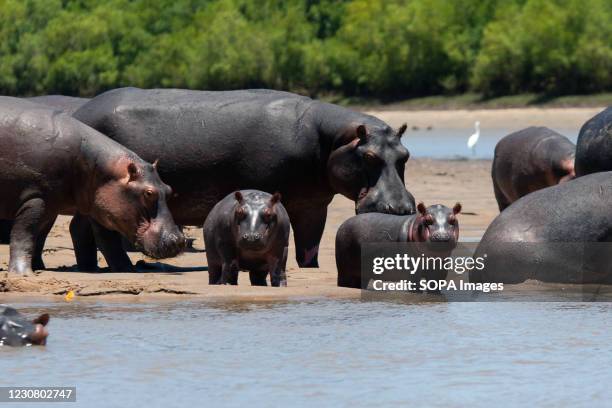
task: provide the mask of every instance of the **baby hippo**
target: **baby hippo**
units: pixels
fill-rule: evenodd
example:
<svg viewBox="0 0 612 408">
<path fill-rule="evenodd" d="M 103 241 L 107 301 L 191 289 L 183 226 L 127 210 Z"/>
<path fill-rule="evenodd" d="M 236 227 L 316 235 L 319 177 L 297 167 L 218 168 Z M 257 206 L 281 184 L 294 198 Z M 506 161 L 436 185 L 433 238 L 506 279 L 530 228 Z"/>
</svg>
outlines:
<svg viewBox="0 0 612 408">
<path fill-rule="evenodd" d="M 31 322 L 27 320 L 16 310 L 12 308 L 0 306 L 0 345 L 15 346 L 45 345 L 48 333 L 45 327 L 49 321 L 49 314 L 44 314 L 35 319 Z"/>
<path fill-rule="evenodd" d="M 286 286 L 286 277 L 285 273 L 290 225 L 288 214 L 280 201 L 281 197 L 278 192 L 273 195 L 257 190 L 242 190 L 228 195 L 213 207 L 204 224 L 204 238 L 208 263 L 210 284 L 228 284 L 237 285 L 239 270 L 249 270 L 251 285 L 266 286 L 266 278 L 269 273 L 272 286 Z"/>
<path fill-rule="evenodd" d="M 377 213 L 368 213 L 356 215 L 343 223 L 338 230 L 336 237 L 336 263 L 338 271 L 338 286 L 354 288 L 366 288 L 369 279 L 361 279 L 361 255 L 362 245 L 375 243 L 400 242 L 419 243 L 418 256 L 422 253 L 443 256 L 450 253 L 456 246 L 459 235 L 459 225 L 457 217 L 461 210 L 461 204 L 457 202 L 452 209 L 439 204 L 427 207 L 422 203 L 418 203 L 416 214 L 405 216 Z"/>
</svg>

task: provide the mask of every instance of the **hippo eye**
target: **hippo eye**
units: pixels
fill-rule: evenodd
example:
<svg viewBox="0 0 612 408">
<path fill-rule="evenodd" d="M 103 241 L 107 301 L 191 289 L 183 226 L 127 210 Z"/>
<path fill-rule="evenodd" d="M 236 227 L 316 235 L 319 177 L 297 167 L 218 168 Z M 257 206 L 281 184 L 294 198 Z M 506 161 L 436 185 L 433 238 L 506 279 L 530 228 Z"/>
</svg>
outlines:
<svg viewBox="0 0 612 408">
<path fill-rule="evenodd" d="M 271 211 L 270 209 L 266 209 L 263 213 L 263 215 L 262 216 L 265 223 L 269 223 L 273 221 L 274 217 L 274 215 Z"/>
<path fill-rule="evenodd" d="M 144 192 L 145 199 L 146 198 L 151 200 L 156 198 L 156 192 L 152 189 L 146 189 Z"/>
<path fill-rule="evenodd" d="M 455 225 L 456 223 L 456 219 L 452 214 L 448 219 L 448 223 L 452 225 Z"/>
<path fill-rule="evenodd" d="M 363 155 L 365 162 L 371 165 L 375 165 L 379 163 L 380 162 L 380 158 L 374 153 L 370 151 L 367 152 Z"/>
<path fill-rule="evenodd" d="M 427 215 L 424 219 L 426 225 L 432 225 L 434 223 L 433 218 L 429 215 Z"/>
</svg>

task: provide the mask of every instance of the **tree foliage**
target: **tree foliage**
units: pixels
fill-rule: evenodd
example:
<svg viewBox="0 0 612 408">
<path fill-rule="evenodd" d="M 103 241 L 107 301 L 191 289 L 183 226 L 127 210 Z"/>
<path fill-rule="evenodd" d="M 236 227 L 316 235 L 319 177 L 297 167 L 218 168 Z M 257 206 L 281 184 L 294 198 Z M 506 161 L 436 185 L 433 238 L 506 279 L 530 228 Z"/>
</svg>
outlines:
<svg viewBox="0 0 612 408">
<path fill-rule="evenodd" d="M 14 95 L 54 93 L 88 96 L 119 86 L 174 87 L 201 89 L 228 89 L 263 87 L 291 90 L 314 95 L 333 92 L 346 95 L 393 97 L 476 91 L 491 95 L 533 92 L 553 94 L 612 91 L 612 2 L 606 0 L 199 0 L 0 0 L 0 93 Z"/>
</svg>

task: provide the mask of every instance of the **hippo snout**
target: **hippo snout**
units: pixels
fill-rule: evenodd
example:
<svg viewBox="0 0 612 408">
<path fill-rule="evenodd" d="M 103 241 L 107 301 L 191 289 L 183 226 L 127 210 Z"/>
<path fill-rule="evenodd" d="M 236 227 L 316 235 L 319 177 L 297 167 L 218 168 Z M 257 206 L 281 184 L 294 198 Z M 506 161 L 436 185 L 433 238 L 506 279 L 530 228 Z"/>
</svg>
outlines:
<svg viewBox="0 0 612 408">
<path fill-rule="evenodd" d="M 183 233 L 176 229 L 176 231 L 169 232 L 171 231 L 162 230 L 159 234 L 158 239 L 148 239 L 145 237 L 142 247 L 142 251 L 148 256 L 158 259 L 175 257 L 183 251 L 186 245 L 186 239 Z"/>
<path fill-rule="evenodd" d="M 243 233 L 241 236 L 239 246 L 250 249 L 258 249 L 264 246 L 263 237 L 262 233 L 256 232 L 251 232 L 247 233 Z"/>
<path fill-rule="evenodd" d="M 49 334 L 46 328 L 41 324 L 36 324 L 35 327 L 34 332 L 30 333 L 28 337 L 31 343 L 37 345 L 44 345 L 46 344 L 46 340 Z"/>
<path fill-rule="evenodd" d="M 394 194 L 388 193 L 372 187 L 367 193 L 356 202 L 356 214 L 372 212 L 383 213 L 398 215 L 409 215 L 415 213 L 415 204 L 413 196 L 409 192 L 404 189 Z"/>
<path fill-rule="evenodd" d="M 430 236 L 430 241 L 435 242 L 448 242 L 451 240 L 452 236 L 448 232 L 436 231 L 437 232 L 433 232 Z"/>
</svg>

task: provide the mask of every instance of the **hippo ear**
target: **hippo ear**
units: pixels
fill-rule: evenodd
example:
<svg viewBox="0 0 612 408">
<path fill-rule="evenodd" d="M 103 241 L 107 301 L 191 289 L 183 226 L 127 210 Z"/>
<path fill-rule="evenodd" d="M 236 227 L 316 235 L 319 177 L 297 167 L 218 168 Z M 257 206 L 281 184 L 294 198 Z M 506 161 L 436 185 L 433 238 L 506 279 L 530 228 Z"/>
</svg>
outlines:
<svg viewBox="0 0 612 408">
<path fill-rule="evenodd" d="M 134 181 L 138 179 L 140 173 L 138 168 L 136 164 L 134 162 L 130 162 L 127 169 L 128 171 L 128 177 L 129 175 L 128 183 Z"/>
<path fill-rule="evenodd" d="M 46 326 L 48 323 L 50 319 L 50 318 L 49 314 L 43 314 L 41 315 L 32 321 L 33 324 L 40 324 L 44 326 Z"/>
<path fill-rule="evenodd" d="M 455 214 L 455 215 L 461 212 L 462 206 L 458 201 L 454 206 L 453 209 L 453 214 Z"/>
<path fill-rule="evenodd" d="M 153 162 L 152 167 L 156 170 L 157 170 L 157 166 L 159 161 L 159 159 L 157 159 Z"/>
<path fill-rule="evenodd" d="M 427 214 L 426 208 L 423 202 L 421 202 L 417 205 L 417 209 L 420 214 L 424 216 Z"/>
<path fill-rule="evenodd" d="M 357 126 L 356 130 L 356 134 L 358 138 L 359 138 L 361 142 L 366 142 L 367 138 L 367 130 L 364 124 Z"/>
<path fill-rule="evenodd" d="M 275 192 L 270 199 L 270 203 L 272 207 L 273 206 L 277 203 L 281 201 L 281 195 L 279 192 Z"/>
<path fill-rule="evenodd" d="M 398 130 L 397 134 L 398 138 L 401 138 L 404 133 L 405 132 L 407 128 L 407 124 L 405 122 Z"/>
<path fill-rule="evenodd" d="M 241 204 L 243 203 L 244 199 L 242 193 L 240 191 L 236 191 L 234 194 L 236 200 Z"/>
</svg>

